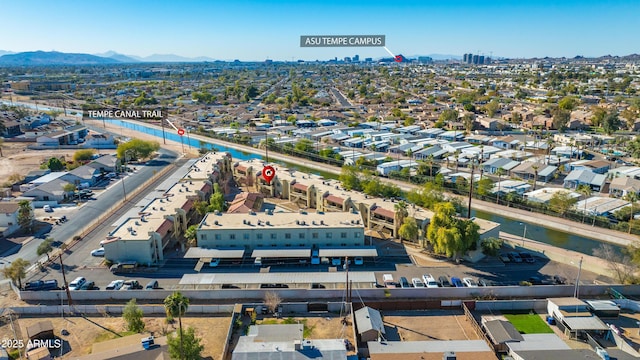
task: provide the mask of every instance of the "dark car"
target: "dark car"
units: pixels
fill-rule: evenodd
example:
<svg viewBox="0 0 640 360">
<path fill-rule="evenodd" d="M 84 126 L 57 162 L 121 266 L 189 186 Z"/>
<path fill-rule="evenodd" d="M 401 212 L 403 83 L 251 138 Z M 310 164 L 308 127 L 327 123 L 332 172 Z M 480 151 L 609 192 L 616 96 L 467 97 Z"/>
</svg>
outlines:
<svg viewBox="0 0 640 360">
<path fill-rule="evenodd" d="M 411 288 L 412 286 L 410 282 L 408 281 L 406 277 L 401 277 L 400 280 L 400 287 L 403 288 Z"/>
<path fill-rule="evenodd" d="M 151 290 L 160 289 L 159 284 L 157 280 L 152 280 L 145 286 L 145 290 Z"/>
<path fill-rule="evenodd" d="M 461 279 L 457 277 L 452 277 L 451 279 L 451 283 L 452 283 L 454 287 L 464 287 L 464 285 Z"/>
<path fill-rule="evenodd" d="M 515 252 L 511 252 L 507 254 L 509 255 L 508 256 L 512 262 L 518 263 L 522 263 L 523 261 L 519 254 Z"/>
<path fill-rule="evenodd" d="M 531 254 L 524 252 L 519 253 L 519 254 L 523 261 L 527 262 L 528 263 L 535 263 L 535 259 Z"/>
<path fill-rule="evenodd" d="M 58 288 L 58 284 L 57 280 L 53 279 L 55 280 L 40 280 L 29 282 L 25 284 L 24 289 L 26 291 L 39 291 L 54 290 Z"/>
<path fill-rule="evenodd" d="M 567 282 L 567 278 L 564 277 L 559 275 L 554 275 L 553 278 L 554 283 L 559 285 L 566 284 Z"/>
<path fill-rule="evenodd" d="M 438 277 L 438 283 L 440 287 L 451 287 L 452 285 L 449 280 L 447 276 L 442 276 Z"/>
</svg>

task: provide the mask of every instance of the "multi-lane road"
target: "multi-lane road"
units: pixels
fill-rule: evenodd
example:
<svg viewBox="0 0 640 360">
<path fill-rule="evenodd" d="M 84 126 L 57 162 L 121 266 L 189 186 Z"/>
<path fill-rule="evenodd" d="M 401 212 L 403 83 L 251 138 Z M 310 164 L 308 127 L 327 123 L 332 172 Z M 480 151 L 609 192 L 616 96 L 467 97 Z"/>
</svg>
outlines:
<svg viewBox="0 0 640 360">
<path fill-rule="evenodd" d="M 160 148 L 158 157 L 149 161 L 143 166 L 137 166 L 136 171 L 115 181 L 111 182 L 107 188 L 93 199 L 86 202 L 76 208 L 55 209 L 51 216 L 58 217 L 63 215 L 67 216 L 68 221 L 54 226 L 49 233 L 38 233 L 34 238 L 23 246 L 11 250 L 4 254 L 0 255 L 3 259 L 1 267 L 5 266 L 17 258 L 21 258 L 35 264 L 40 260 L 44 260 L 47 256 L 37 256 L 37 247 L 49 236 L 57 242 L 64 242 L 68 240 L 97 219 L 105 215 L 106 211 L 123 202 L 125 192 L 130 193 L 167 166 L 173 164 L 177 159 L 177 153 Z M 95 232 L 110 227 L 113 220 L 113 216 L 99 226 L 86 240 L 81 241 L 71 249 L 70 264 L 80 265 L 87 262 L 87 259 L 91 260 L 90 251 L 98 247 L 99 240 L 93 241 Z M 127 197 L 127 202 L 133 203 L 140 199 L 144 192 L 135 198 Z M 123 214 L 130 206 L 126 204 L 120 211 L 116 211 L 116 215 Z M 147 191 L 151 191 L 152 187 Z"/>
</svg>

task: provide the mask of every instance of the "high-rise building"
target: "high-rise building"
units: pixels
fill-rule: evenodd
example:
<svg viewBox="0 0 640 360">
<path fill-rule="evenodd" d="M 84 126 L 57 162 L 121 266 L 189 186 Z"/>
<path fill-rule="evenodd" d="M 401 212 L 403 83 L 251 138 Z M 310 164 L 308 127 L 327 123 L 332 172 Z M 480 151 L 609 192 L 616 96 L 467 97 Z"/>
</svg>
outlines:
<svg viewBox="0 0 640 360">
<path fill-rule="evenodd" d="M 466 52 L 463 56 L 463 62 L 466 63 L 467 61 L 468 55 Z"/>
<path fill-rule="evenodd" d="M 478 64 L 484 64 L 484 59 L 486 58 L 482 55 L 481 54 L 478 58 Z"/>
<path fill-rule="evenodd" d="M 478 64 L 479 58 L 479 56 L 477 55 L 472 55 L 472 63 L 474 64 Z"/>
<path fill-rule="evenodd" d="M 421 63 L 429 63 L 433 62 L 433 59 L 431 57 L 425 56 L 421 56 L 423 57 L 418 57 L 418 62 Z"/>
<path fill-rule="evenodd" d="M 353 57 L 353 62 L 359 62 L 359 58 L 360 59 L 358 54 L 355 54 Z"/>
</svg>

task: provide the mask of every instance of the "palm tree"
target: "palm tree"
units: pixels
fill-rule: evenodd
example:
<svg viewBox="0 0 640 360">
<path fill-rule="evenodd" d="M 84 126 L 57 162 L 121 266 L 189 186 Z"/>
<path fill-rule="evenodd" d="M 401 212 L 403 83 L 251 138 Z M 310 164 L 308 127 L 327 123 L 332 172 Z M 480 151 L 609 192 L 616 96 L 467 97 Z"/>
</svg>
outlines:
<svg viewBox="0 0 640 360">
<path fill-rule="evenodd" d="M 630 202 L 631 204 L 631 213 L 629 221 L 628 233 L 630 234 L 632 229 L 632 225 L 634 220 L 634 214 L 635 214 L 634 210 L 635 202 L 637 202 L 639 198 L 638 193 L 630 191 L 622 198 L 625 200 Z"/>
<path fill-rule="evenodd" d="M 172 295 L 170 295 L 164 300 L 164 304 L 167 316 L 178 317 L 179 324 L 180 344 L 180 348 L 181 358 L 184 359 L 183 338 L 183 331 L 181 319 L 186 312 L 188 308 L 189 304 L 189 299 L 185 297 L 179 292 L 175 291 Z"/>
<path fill-rule="evenodd" d="M 550 136 L 549 135 L 546 139 L 547 151 L 547 164 L 549 163 L 550 155 L 550 153 L 553 148 L 554 143 L 555 143 L 552 137 Z M 558 165 L 559 167 L 559 164 Z"/>
<path fill-rule="evenodd" d="M 538 174 L 539 165 L 535 164 L 537 165 L 533 165 L 532 167 L 534 171 L 534 178 L 533 191 L 535 191 L 536 190 Z"/>
<path fill-rule="evenodd" d="M 411 163 L 413 152 L 410 148 L 407 152 L 407 154 L 409 158 L 409 171 L 408 180 L 410 184 L 411 182 Z"/>
<path fill-rule="evenodd" d="M 433 173 L 432 175 L 433 169 L 434 156 L 431 153 L 427 158 L 427 162 L 429 165 L 430 176 L 431 180 L 433 177 Z"/>
<path fill-rule="evenodd" d="M 395 215 L 396 221 L 396 227 L 398 228 L 403 224 L 404 220 L 408 215 L 407 207 L 408 207 L 407 203 L 403 201 L 400 201 L 394 205 Z M 401 241 L 402 243 L 402 238 Z"/>
<path fill-rule="evenodd" d="M 505 174 L 505 170 L 503 168 L 499 167 L 496 171 L 496 175 L 498 175 L 498 190 L 496 198 L 496 204 L 500 203 L 499 202 L 500 193 L 501 189 L 501 177 Z"/>
<path fill-rule="evenodd" d="M 583 195 L 584 199 L 584 211 L 582 221 L 584 223 L 586 215 L 587 202 L 586 199 L 591 196 L 592 191 L 590 186 L 586 184 L 580 184 L 576 189 L 576 191 L 582 195 Z"/>
<path fill-rule="evenodd" d="M 459 166 L 459 161 L 460 151 L 458 150 L 456 150 L 454 154 L 454 155 L 456 162 L 456 172 L 458 172 Z"/>
</svg>

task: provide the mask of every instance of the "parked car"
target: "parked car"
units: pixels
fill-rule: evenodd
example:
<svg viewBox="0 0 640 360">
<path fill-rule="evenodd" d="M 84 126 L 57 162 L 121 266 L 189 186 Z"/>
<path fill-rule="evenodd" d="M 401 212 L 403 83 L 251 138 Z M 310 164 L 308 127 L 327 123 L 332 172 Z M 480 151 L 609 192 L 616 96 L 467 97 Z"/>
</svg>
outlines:
<svg viewBox="0 0 640 360">
<path fill-rule="evenodd" d="M 393 275 L 391 274 L 383 274 L 383 283 L 386 288 L 396 288 L 396 284 L 394 281 Z"/>
<path fill-rule="evenodd" d="M 159 284 L 157 280 L 152 280 L 145 286 L 145 290 L 151 290 L 160 289 Z"/>
<path fill-rule="evenodd" d="M 58 284 L 57 280 L 53 279 L 54 280 L 38 280 L 29 282 L 25 284 L 24 289 L 26 291 L 40 291 L 53 290 L 58 288 Z"/>
<path fill-rule="evenodd" d="M 464 277 L 462 281 L 463 281 L 464 285 L 468 287 L 478 287 L 478 283 L 473 279 L 469 277 Z"/>
<path fill-rule="evenodd" d="M 518 263 L 522 263 L 523 261 L 519 254 L 515 252 L 512 252 L 508 253 L 508 255 L 509 259 L 510 258 L 512 262 Z"/>
<path fill-rule="evenodd" d="M 426 287 L 429 288 L 437 288 L 438 286 L 438 284 L 434 277 L 430 274 L 424 274 L 422 278 Z"/>
<path fill-rule="evenodd" d="M 411 284 L 409 282 L 406 277 L 400 277 L 400 287 L 403 288 L 411 288 Z"/>
<path fill-rule="evenodd" d="M 91 251 L 91 256 L 98 257 L 103 257 L 105 255 L 105 251 L 104 248 L 99 248 Z"/>
<path fill-rule="evenodd" d="M 68 286 L 70 290 L 75 290 L 79 289 L 86 281 L 86 278 L 82 277 L 77 277 L 71 283 L 70 282 Z"/>
<path fill-rule="evenodd" d="M 477 280 L 478 285 L 483 287 L 490 286 L 494 286 L 494 284 L 492 282 L 479 278 Z"/>
<path fill-rule="evenodd" d="M 53 212 L 53 210 L 51 206 L 49 205 L 44 205 L 43 208 L 44 211 L 47 212 Z"/>
<path fill-rule="evenodd" d="M 137 280 L 126 280 L 120 289 L 121 291 L 124 290 L 131 290 L 142 289 L 142 287 Z"/>
<path fill-rule="evenodd" d="M 419 279 L 421 278 L 414 277 L 416 278 L 412 278 L 412 283 L 414 288 L 425 288 L 425 284 Z"/>
<path fill-rule="evenodd" d="M 562 284 L 566 284 L 567 282 L 567 278 L 564 277 L 559 275 L 554 275 L 553 278 L 554 283 L 559 285 Z"/>
<path fill-rule="evenodd" d="M 105 287 L 105 290 L 118 290 L 123 286 L 124 282 L 124 280 L 115 280 L 111 282 Z"/>
<path fill-rule="evenodd" d="M 510 257 L 506 254 L 504 253 L 500 253 L 499 256 L 500 260 L 505 263 L 510 263 L 511 261 Z"/>
<path fill-rule="evenodd" d="M 464 287 L 464 285 L 460 278 L 456 277 L 452 277 L 451 280 L 452 285 L 455 287 Z"/>
<path fill-rule="evenodd" d="M 438 283 L 440 287 L 451 287 L 452 285 L 449 280 L 448 277 L 443 275 L 438 278 Z"/>
<path fill-rule="evenodd" d="M 99 290 L 99 288 L 94 285 L 96 284 L 92 281 L 87 281 L 89 282 L 86 282 L 81 286 L 76 290 Z"/>
<path fill-rule="evenodd" d="M 357 265 L 363 265 L 364 262 L 363 257 L 355 257 L 354 260 L 354 264 Z"/>
<path fill-rule="evenodd" d="M 533 263 L 535 262 L 535 258 L 530 254 L 526 252 L 520 252 L 519 254 L 523 261 L 527 262 L 528 263 Z"/>
<path fill-rule="evenodd" d="M 342 264 L 342 259 L 340 258 L 332 258 L 331 261 L 331 265 L 334 266 L 338 266 Z"/>
</svg>

